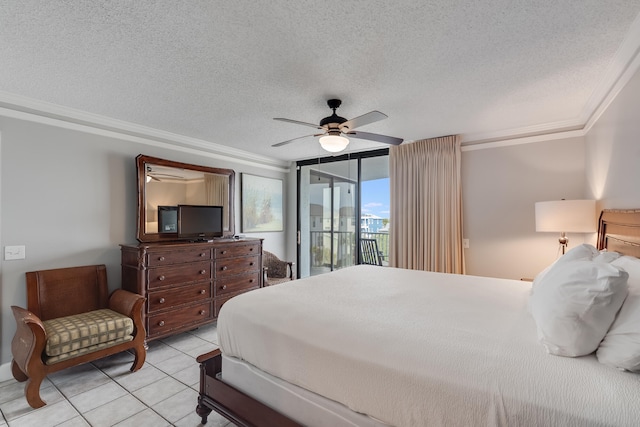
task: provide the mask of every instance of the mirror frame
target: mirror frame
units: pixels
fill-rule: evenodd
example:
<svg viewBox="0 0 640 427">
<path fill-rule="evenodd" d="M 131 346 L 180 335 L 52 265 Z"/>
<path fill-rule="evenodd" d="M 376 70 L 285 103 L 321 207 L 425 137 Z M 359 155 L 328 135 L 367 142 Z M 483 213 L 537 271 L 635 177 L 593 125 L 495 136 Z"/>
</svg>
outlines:
<svg viewBox="0 0 640 427">
<path fill-rule="evenodd" d="M 235 235 L 235 212 L 234 208 L 235 200 L 235 171 L 231 169 L 216 168 L 196 165 L 172 161 L 144 155 L 141 154 L 136 157 L 137 173 L 138 197 L 137 240 L 141 242 L 150 242 L 175 241 L 179 240 L 176 233 L 147 233 L 145 228 L 147 216 L 146 207 L 146 168 L 147 164 L 152 164 L 161 166 L 192 170 L 208 173 L 228 176 L 229 180 L 229 208 L 227 214 L 229 217 L 229 229 L 224 231 L 224 237 L 229 237 Z"/>
</svg>

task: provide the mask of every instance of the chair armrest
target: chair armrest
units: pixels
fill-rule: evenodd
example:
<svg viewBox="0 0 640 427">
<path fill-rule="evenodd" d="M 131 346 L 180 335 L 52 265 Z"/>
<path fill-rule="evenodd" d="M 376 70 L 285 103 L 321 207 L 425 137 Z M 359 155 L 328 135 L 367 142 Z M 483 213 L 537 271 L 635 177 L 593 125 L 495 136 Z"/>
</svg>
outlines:
<svg viewBox="0 0 640 427">
<path fill-rule="evenodd" d="M 27 310 L 17 306 L 11 306 L 16 323 L 16 331 L 12 341 L 11 348 L 14 361 L 23 372 L 29 376 L 33 375 L 33 371 L 42 366 L 42 362 L 41 358 L 45 348 L 47 339 L 46 331 L 42 322 L 36 315 Z"/>
<path fill-rule="evenodd" d="M 145 300 L 145 297 L 135 293 L 120 289 L 116 289 L 111 295 L 109 299 L 109 308 L 112 310 L 129 317 L 133 317 L 136 311 L 141 310 L 143 304 Z"/>
<path fill-rule="evenodd" d="M 134 336 L 138 336 L 140 333 L 143 338 L 146 334 L 146 333 L 143 321 L 143 308 L 146 298 L 138 294 L 117 288 L 111 295 L 109 299 L 109 308 L 131 318 L 134 323 Z"/>
</svg>

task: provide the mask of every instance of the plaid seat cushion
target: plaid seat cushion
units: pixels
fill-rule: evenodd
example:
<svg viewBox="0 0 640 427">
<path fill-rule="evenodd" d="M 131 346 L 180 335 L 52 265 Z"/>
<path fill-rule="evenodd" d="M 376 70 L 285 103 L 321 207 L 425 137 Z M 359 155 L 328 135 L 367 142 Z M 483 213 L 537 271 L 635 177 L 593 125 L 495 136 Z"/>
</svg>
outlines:
<svg viewBox="0 0 640 427">
<path fill-rule="evenodd" d="M 132 319 L 128 317 L 109 309 L 102 309 L 85 313 L 49 320 L 43 322 L 47 335 L 47 341 L 45 351 L 47 356 L 63 359 L 77 355 L 85 349 L 91 351 L 100 347 L 107 347 L 117 343 L 131 340 L 134 327 Z M 69 357 L 61 357 L 66 354 Z"/>
</svg>

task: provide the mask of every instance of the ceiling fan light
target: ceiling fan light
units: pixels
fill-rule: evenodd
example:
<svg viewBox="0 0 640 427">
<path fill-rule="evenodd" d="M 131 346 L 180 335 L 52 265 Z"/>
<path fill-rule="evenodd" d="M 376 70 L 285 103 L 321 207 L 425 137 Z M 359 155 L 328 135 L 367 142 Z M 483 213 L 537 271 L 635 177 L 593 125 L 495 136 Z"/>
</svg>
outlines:
<svg viewBox="0 0 640 427">
<path fill-rule="evenodd" d="M 350 142 L 348 138 L 342 136 L 336 135 L 326 135 L 319 138 L 319 142 L 322 148 L 327 151 L 334 153 L 339 152 L 343 150 L 347 147 Z"/>
</svg>

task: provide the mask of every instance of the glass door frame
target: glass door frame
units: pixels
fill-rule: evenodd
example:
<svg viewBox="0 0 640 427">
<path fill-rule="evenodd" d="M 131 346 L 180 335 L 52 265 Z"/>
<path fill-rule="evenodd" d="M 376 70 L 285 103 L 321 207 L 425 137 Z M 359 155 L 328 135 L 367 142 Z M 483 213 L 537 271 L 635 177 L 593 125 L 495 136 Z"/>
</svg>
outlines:
<svg viewBox="0 0 640 427">
<path fill-rule="evenodd" d="M 357 180 L 356 184 L 357 192 L 357 199 L 355 202 L 355 212 L 357 228 L 355 235 L 355 255 L 356 263 L 360 264 L 360 245 L 361 233 L 360 229 L 361 207 L 361 185 L 362 159 L 374 157 L 389 156 L 389 148 L 387 148 L 354 153 L 347 153 L 337 156 L 332 156 L 296 161 L 296 174 L 297 178 L 296 195 L 296 215 L 297 219 L 296 234 L 296 261 L 298 266 L 300 266 L 301 258 L 301 231 L 302 223 L 300 202 L 301 200 L 301 167 L 319 165 L 336 162 L 357 160 L 356 172 Z M 300 278 L 300 268 L 296 268 L 296 272 L 297 278 Z"/>
</svg>

